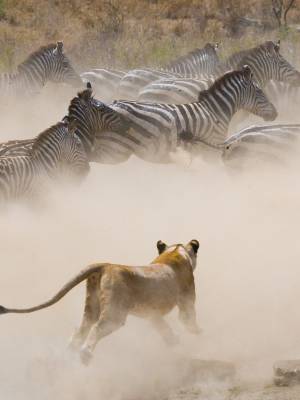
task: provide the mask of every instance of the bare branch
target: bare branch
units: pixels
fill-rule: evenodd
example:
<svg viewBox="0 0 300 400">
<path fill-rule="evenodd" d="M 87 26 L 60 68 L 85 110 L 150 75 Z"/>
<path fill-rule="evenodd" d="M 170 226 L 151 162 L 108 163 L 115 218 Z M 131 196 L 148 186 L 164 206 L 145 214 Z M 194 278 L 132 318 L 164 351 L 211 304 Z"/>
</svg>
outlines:
<svg viewBox="0 0 300 400">
<path fill-rule="evenodd" d="M 272 0 L 272 6 L 273 12 L 277 20 L 279 27 L 280 27 L 282 23 L 281 19 L 282 13 L 283 4 L 283 0 Z"/>
<path fill-rule="evenodd" d="M 286 5 L 284 13 L 284 18 L 283 16 L 285 27 L 287 24 L 287 14 L 295 1 L 296 0 L 289 0 L 288 4 Z"/>
</svg>

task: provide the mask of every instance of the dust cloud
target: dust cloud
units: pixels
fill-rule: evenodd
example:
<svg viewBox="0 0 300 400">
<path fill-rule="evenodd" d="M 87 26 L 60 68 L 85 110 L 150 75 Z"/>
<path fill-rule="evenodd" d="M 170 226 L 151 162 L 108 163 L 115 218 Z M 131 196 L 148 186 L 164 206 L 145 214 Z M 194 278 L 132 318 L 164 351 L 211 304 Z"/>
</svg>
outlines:
<svg viewBox="0 0 300 400">
<path fill-rule="evenodd" d="M 44 204 L 35 209 L 22 205 L 12 205 L 0 213 L 1 272 L 0 287 L 0 304 L 10 307 L 31 306 L 47 299 L 84 266 L 95 261 L 135 264 L 146 264 L 156 256 L 156 240 L 161 239 L 169 243 L 186 242 L 194 238 L 200 241 L 198 264 L 195 272 L 198 320 L 203 332 L 201 336 L 192 336 L 186 333 L 178 321 L 176 310 L 167 318 L 180 339 L 180 345 L 167 349 L 148 322 L 130 316 L 125 326 L 98 344 L 93 361 L 89 367 L 82 366 L 77 358 L 66 350 L 69 338 L 81 319 L 84 299 L 84 283 L 76 288 L 52 308 L 28 315 L 0 316 L 0 400 L 83 400 L 108 399 L 112 400 L 167 399 L 171 391 L 180 387 L 185 361 L 194 358 L 225 360 L 235 362 L 239 380 L 264 382 L 271 379 L 273 361 L 282 358 L 297 358 L 300 354 L 298 301 L 299 297 L 300 267 L 299 228 L 300 224 L 299 147 L 296 141 L 288 151 L 277 151 L 280 160 L 265 159 L 263 154 L 252 151 L 245 160 L 224 166 L 220 158 L 196 157 L 191 161 L 182 154 L 174 165 L 157 165 L 144 162 L 133 157 L 126 163 L 113 166 L 92 164 L 91 173 L 80 187 L 66 190 L 60 188 L 46 195 Z M 20 105 L 18 117 L 8 111 L 4 116 L 2 140 L 34 136 L 66 115 L 69 100 L 75 93 L 62 94 L 53 98 L 46 92 L 33 105 Z M 225 400 L 225 389 L 219 382 L 200 382 L 198 398 Z"/>
</svg>

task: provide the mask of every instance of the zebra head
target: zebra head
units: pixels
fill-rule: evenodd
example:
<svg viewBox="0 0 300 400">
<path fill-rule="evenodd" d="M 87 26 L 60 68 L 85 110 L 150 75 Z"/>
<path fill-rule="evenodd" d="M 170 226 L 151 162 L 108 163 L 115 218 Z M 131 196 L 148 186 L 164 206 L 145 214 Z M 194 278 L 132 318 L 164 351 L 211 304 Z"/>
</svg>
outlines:
<svg viewBox="0 0 300 400">
<path fill-rule="evenodd" d="M 83 145 L 80 139 L 76 134 L 76 121 L 70 122 L 64 122 L 65 126 L 65 134 L 62 141 L 60 149 L 59 162 L 59 175 L 64 178 L 74 181 L 74 180 L 79 181 L 86 177 L 90 169 L 88 157 Z"/>
<path fill-rule="evenodd" d="M 129 131 L 129 122 L 120 114 L 104 103 L 94 98 L 92 92 L 91 84 L 88 81 L 86 89 L 78 93 L 76 97 L 72 99 L 69 107 L 68 118 L 69 121 L 76 121 L 76 127 L 77 125 L 76 133 L 80 138 L 84 145 L 86 151 L 89 155 L 93 151 L 95 138 L 101 135 L 102 131 L 125 132 Z"/>
<path fill-rule="evenodd" d="M 264 93 L 253 80 L 253 75 L 251 69 L 247 64 L 239 71 L 240 90 L 240 106 L 247 111 L 261 117 L 266 121 L 273 121 L 277 116 L 277 112 L 274 106 L 268 99 Z"/>
<path fill-rule="evenodd" d="M 295 69 L 279 52 L 280 48 L 280 40 L 275 44 L 272 42 L 267 42 L 266 49 L 269 57 L 273 59 L 273 68 L 274 80 L 282 81 L 288 83 L 298 86 L 300 86 L 300 72 Z"/>
<path fill-rule="evenodd" d="M 69 84 L 74 87 L 78 87 L 82 86 L 82 81 L 80 77 L 76 72 L 73 67 L 69 59 L 63 51 L 63 42 L 59 41 L 56 45 L 53 46 L 48 62 L 52 64 L 52 66 L 49 70 L 49 80 L 56 83 L 60 83 L 63 82 Z"/>
<path fill-rule="evenodd" d="M 273 41 L 267 41 L 261 45 L 248 51 L 240 52 L 244 54 L 239 63 L 239 67 L 246 64 L 250 66 L 253 72 L 255 80 L 262 88 L 270 80 L 275 80 L 293 84 L 300 85 L 300 72 L 295 69 L 280 53 L 280 41 L 278 41 L 276 45 Z"/>
</svg>

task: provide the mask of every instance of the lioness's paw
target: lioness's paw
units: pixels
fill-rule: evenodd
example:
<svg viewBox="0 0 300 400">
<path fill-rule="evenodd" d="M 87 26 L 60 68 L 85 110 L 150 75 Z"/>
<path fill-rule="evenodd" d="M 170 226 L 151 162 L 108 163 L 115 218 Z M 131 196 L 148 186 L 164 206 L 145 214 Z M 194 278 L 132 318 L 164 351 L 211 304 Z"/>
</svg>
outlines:
<svg viewBox="0 0 300 400">
<path fill-rule="evenodd" d="M 87 348 L 82 348 L 80 351 L 80 358 L 82 363 L 87 366 L 90 362 L 92 358 L 92 352 Z"/>
</svg>

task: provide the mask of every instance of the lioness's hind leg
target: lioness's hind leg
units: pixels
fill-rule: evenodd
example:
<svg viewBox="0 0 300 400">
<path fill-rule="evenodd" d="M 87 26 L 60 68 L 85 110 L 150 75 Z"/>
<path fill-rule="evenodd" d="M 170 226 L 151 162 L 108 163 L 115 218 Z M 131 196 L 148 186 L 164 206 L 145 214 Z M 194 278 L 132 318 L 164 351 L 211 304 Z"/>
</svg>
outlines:
<svg viewBox="0 0 300 400">
<path fill-rule="evenodd" d="M 77 350 L 81 347 L 94 323 L 99 319 L 100 311 L 100 306 L 98 294 L 99 286 L 99 277 L 96 273 L 87 279 L 86 288 L 86 295 L 84 311 L 83 318 L 80 327 L 75 332 L 71 338 L 69 347 L 74 350 Z"/>
<path fill-rule="evenodd" d="M 157 316 L 153 318 L 152 317 L 151 321 L 154 327 L 158 332 L 167 345 L 171 345 L 169 346 L 175 345 L 179 343 L 179 338 L 175 335 L 170 327 L 163 317 L 159 316 Z"/>
<path fill-rule="evenodd" d="M 98 341 L 115 331 L 125 324 L 128 312 L 124 309 L 112 307 L 108 307 L 101 311 L 100 317 L 98 321 L 92 327 L 82 348 L 80 352 L 81 359 L 84 364 L 88 364 L 92 356 L 92 353 L 94 350 Z"/>
</svg>

